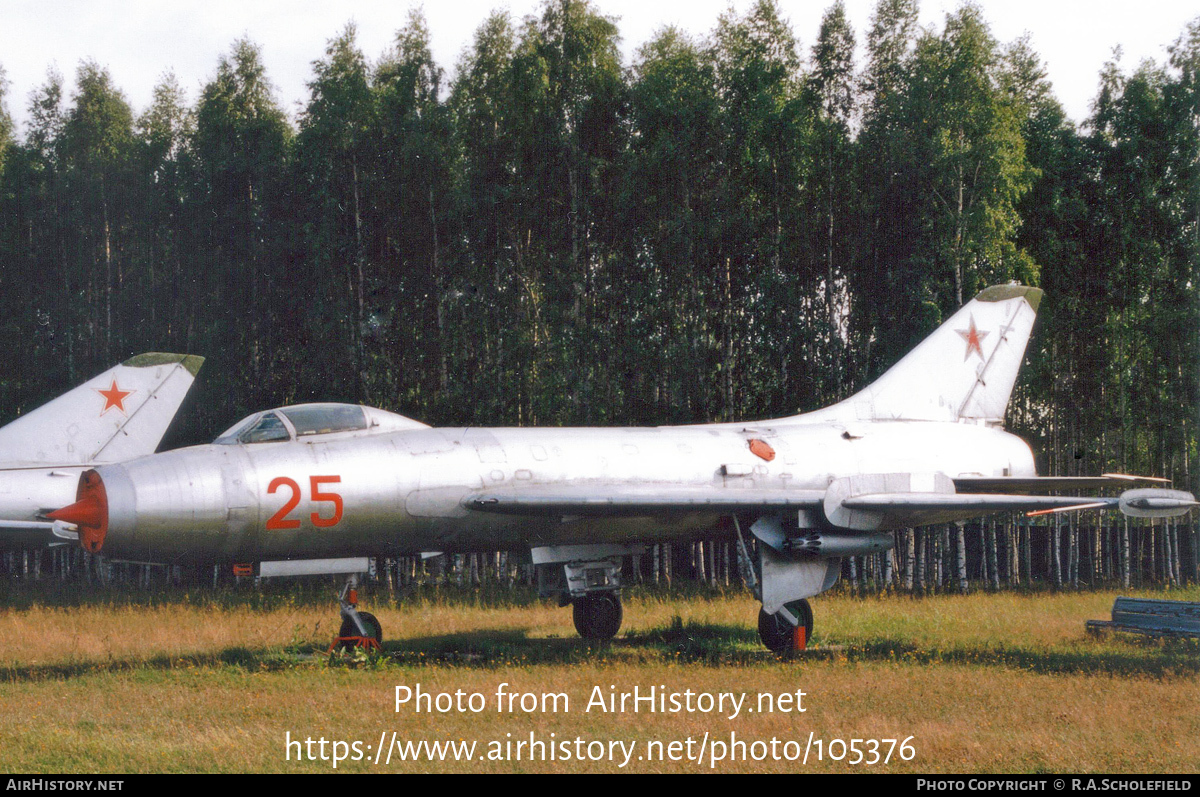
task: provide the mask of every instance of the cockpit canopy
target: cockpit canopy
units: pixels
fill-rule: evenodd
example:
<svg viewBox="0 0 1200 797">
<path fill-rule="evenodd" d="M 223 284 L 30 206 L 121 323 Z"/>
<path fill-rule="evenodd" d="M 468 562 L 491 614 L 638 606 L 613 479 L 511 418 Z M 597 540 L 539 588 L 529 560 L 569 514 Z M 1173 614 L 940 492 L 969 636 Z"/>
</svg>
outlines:
<svg viewBox="0 0 1200 797">
<path fill-rule="evenodd" d="M 428 428 L 426 424 L 392 413 L 366 406 L 335 403 L 314 403 L 282 407 L 250 415 L 224 432 L 215 440 L 214 444 L 252 444 L 287 441 L 325 435 L 363 433 L 367 434 L 405 429 Z"/>
</svg>

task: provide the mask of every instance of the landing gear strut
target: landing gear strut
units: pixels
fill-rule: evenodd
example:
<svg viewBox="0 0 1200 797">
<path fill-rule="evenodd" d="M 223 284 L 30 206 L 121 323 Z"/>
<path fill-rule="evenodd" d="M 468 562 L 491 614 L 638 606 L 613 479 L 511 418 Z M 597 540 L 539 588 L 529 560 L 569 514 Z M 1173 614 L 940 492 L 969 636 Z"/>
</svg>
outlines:
<svg viewBox="0 0 1200 797">
<path fill-rule="evenodd" d="M 619 630 L 623 619 L 623 611 L 619 593 L 610 591 L 587 593 L 573 600 L 573 619 L 576 630 L 584 639 L 599 640 L 608 640 L 613 638 Z"/>
<path fill-rule="evenodd" d="M 771 651 L 784 656 L 806 649 L 812 638 L 813 628 L 813 611 L 806 597 L 821 593 L 832 586 L 840 573 L 840 559 L 831 557 L 824 558 L 795 553 L 793 542 L 798 536 L 799 523 L 796 519 L 779 516 L 760 517 L 749 529 L 758 541 L 757 556 L 752 558 L 738 516 L 733 517 L 745 581 L 759 601 L 774 610 L 759 609 L 758 630 L 761 641 Z"/>
<path fill-rule="evenodd" d="M 761 641 L 767 648 L 780 655 L 787 655 L 806 648 L 812 634 L 814 621 L 811 606 L 807 600 L 803 599 L 785 605 L 778 613 L 769 614 L 760 608 L 758 628 Z"/>
<path fill-rule="evenodd" d="M 338 636 L 330 646 L 329 653 L 336 649 L 349 650 L 360 648 L 370 651 L 379 651 L 382 641 L 382 626 L 374 615 L 357 610 L 357 574 L 350 574 L 339 596 L 340 611 L 342 620 Z"/>
</svg>

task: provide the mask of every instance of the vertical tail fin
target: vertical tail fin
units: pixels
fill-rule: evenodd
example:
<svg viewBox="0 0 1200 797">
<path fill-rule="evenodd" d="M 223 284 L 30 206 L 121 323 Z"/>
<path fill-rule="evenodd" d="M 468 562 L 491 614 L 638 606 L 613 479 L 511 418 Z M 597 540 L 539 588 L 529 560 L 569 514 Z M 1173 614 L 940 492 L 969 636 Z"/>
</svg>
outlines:
<svg viewBox="0 0 1200 797">
<path fill-rule="evenodd" d="M 22 416 L 0 429 L 0 463 L 28 465 L 71 465 L 120 461 L 154 452 L 181 404 L 203 362 L 200 356 L 147 352 L 108 370 L 67 393 Z"/>
<path fill-rule="evenodd" d="M 834 416 L 842 420 L 879 420 L 978 421 L 1001 425 L 1022 362 L 1042 294 L 1040 289 L 1014 284 L 991 286 L 972 299 L 870 386 L 839 404 L 803 417 L 807 420 Z"/>
</svg>

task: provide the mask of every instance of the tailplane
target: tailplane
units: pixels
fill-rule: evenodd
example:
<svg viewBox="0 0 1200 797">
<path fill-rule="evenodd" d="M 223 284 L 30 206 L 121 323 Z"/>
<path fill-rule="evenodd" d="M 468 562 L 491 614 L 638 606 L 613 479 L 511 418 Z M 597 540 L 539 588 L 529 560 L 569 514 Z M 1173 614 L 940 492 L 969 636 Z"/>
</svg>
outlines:
<svg viewBox="0 0 1200 797">
<path fill-rule="evenodd" d="M 871 385 L 837 405 L 789 420 L 804 422 L 823 420 L 859 421 L 877 420 L 969 421 L 1000 425 L 1003 420 L 1042 296 L 1041 289 L 1014 284 L 990 286 L 967 303 L 922 342 Z"/>
<path fill-rule="evenodd" d="M 155 452 L 203 362 L 200 356 L 147 352 L 106 371 L 73 390 L 22 416 L 0 429 L 0 466 L 34 466 L 73 465 L 121 461 Z"/>
</svg>

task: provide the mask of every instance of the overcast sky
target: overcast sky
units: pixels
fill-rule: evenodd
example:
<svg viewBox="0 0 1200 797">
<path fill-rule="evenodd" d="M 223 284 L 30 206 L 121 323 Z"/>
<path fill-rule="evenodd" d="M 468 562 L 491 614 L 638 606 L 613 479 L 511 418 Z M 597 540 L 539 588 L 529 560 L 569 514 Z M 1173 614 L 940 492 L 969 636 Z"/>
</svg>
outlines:
<svg viewBox="0 0 1200 797">
<path fill-rule="evenodd" d="M 306 99 L 312 61 L 323 55 L 325 44 L 351 20 L 357 22 L 360 46 L 374 60 L 389 47 L 396 30 L 404 25 L 410 8 L 423 6 L 432 35 L 434 56 L 449 76 L 476 29 L 492 9 L 507 8 L 516 20 L 541 8 L 541 0 L 450 0 L 422 3 L 405 0 L 212 0 L 203 3 L 171 0 L 0 0 L 0 61 L 10 82 L 7 109 L 23 126 L 29 93 L 43 83 L 49 67 L 57 68 L 71 86 L 78 63 L 89 56 L 108 69 L 137 112 L 148 106 L 153 87 L 165 72 L 173 71 L 194 102 L 202 85 L 214 75 L 218 57 L 240 36 L 247 35 L 261 46 L 268 73 L 278 90 L 278 99 L 293 117 Z M 1099 70 L 1118 44 L 1123 48 L 1122 65 L 1128 70 L 1144 59 L 1165 60 L 1167 46 L 1178 38 L 1188 21 L 1200 15 L 1200 2 L 1173 0 L 982 0 L 980 4 L 996 38 L 1008 42 L 1029 31 L 1033 46 L 1045 61 L 1057 95 L 1073 119 L 1083 120 L 1095 93 Z M 647 0 L 593 0 L 601 12 L 618 18 L 625 61 L 661 27 L 670 24 L 702 37 L 713 29 L 719 15 L 731 6 L 743 13 L 754 0 L 689 0 L 685 2 L 651 2 Z M 822 13 L 832 0 L 779 0 L 806 55 L 817 34 Z M 860 61 L 867 23 L 876 0 L 846 0 L 847 12 L 858 36 Z M 958 0 L 921 0 L 921 24 L 940 28 L 946 14 L 958 7 Z"/>
</svg>

